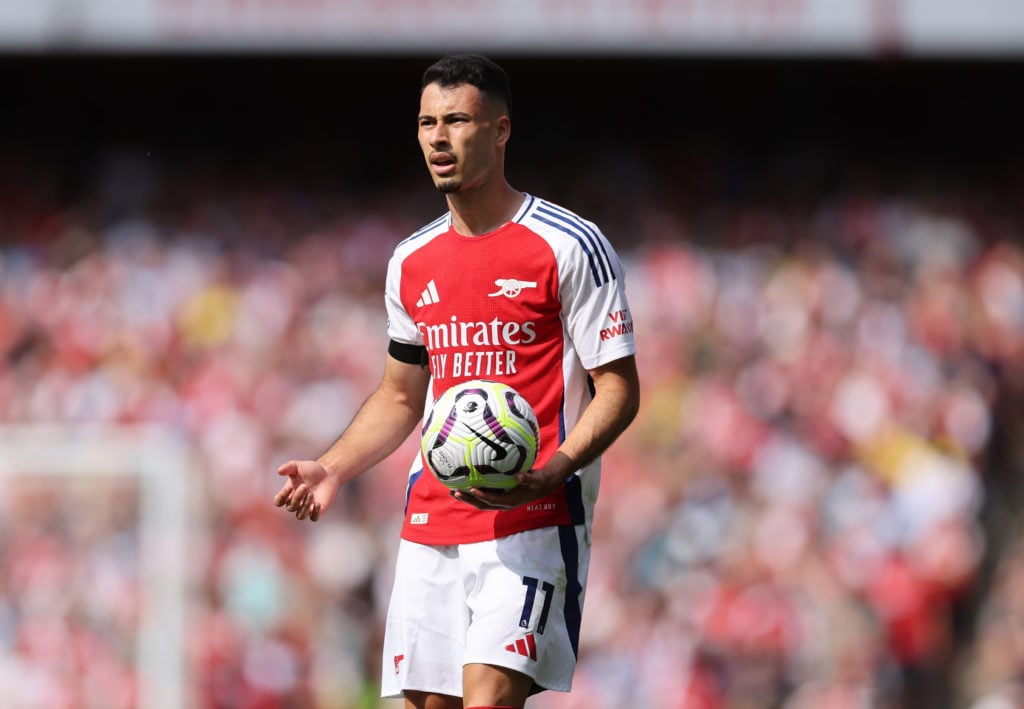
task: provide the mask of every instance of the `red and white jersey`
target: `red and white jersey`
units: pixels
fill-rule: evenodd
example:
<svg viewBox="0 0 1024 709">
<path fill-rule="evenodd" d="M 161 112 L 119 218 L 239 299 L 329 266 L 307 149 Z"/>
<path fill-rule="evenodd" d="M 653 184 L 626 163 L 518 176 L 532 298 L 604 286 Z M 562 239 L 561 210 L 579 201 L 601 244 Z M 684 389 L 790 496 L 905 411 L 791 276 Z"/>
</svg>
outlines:
<svg viewBox="0 0 1024 709">
<path fill-rule="evenodd" d="M 632 320 L 626 298 L 623 267 L 607 239 L 594 224 L 555 204 L 528 195 L 514 219 L 490 234 L 466 237 L 453 230 L 447 213 L 398 244 L 389 263 L 386 288 L 389 338 L 399 342 L 427 347 L 432 377 L 426 405 L 452 385 L 479 377 L 504 382 L 517 389 L 532 405 L 539 420 L 541 445 L 535 466 L 541 467 L 557 449 L 593 397 L 588 370 L 635 353 Z M 570 476 L 563 487 L 548 497 L 506 512 L 481 511 L 450 497 L 448 490 L 427 471 L 420 455 L 410 470 L 402 538 L 425 544 L 449 544 L 481 541 L 547 525 L 590 524 L 600 481 L 600 460 Z"/>
</svg>

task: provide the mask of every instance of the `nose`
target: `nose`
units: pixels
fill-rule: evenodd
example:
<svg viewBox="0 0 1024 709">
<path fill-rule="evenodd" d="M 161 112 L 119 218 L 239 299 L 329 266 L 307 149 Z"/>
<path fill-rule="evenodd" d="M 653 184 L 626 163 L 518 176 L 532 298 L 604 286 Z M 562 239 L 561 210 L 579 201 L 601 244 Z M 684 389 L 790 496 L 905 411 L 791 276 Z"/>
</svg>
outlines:
<svg viewBox="0 0 1024 709">
<path fill-rule="evenodd" d="M 431 127 L 428 136 L 428 142 L 435 150 L 442 149 L 449 146 L 448 132 L 447 128 L 443 123 L 439 123 Z"/>
</svg>

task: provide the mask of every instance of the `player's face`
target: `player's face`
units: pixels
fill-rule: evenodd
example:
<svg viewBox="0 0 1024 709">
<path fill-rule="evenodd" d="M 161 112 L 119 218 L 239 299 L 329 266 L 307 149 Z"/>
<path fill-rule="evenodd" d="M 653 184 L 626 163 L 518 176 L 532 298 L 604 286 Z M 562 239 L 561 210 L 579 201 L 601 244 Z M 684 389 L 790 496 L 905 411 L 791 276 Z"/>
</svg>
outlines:
<svg viewBox="0 0 1024 709">
<path fill-rule="evenodd" d="M 421 94 L 418 137 L 429 170 L 436 187 L 445 194 L 465 192 L 486 183 L 501 168 L 500 155 L 509 133 L 509 119 L 493 101 L 488 101 L 476 87 L 468 84 L 443 88 L 437 84 L 428 84 Z"/>
</svg>

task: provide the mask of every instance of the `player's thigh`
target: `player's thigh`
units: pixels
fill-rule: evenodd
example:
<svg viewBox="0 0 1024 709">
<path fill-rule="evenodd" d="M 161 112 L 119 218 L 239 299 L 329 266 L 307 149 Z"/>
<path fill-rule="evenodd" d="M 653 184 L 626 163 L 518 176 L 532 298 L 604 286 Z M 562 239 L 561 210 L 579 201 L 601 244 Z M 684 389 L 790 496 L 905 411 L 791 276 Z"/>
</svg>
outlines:
<svg viewBox="0 0 1024 709">
<path fill-rule="evenodd" d="M 532 677 L 508 668 L 478 663 L 469 663 L 463 669 L 463 694 L 466 707 L 484 706 L 523 707 L 534 685 L 534 681 Z"/>
</svg>

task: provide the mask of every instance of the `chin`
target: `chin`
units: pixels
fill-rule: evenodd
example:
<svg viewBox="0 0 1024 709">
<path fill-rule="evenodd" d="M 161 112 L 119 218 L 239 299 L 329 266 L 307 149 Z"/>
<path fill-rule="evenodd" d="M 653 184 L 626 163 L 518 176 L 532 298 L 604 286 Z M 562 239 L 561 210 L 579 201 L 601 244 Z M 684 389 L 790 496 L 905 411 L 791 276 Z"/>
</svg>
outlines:
<svg viewBox="0 0 1024 709">
<path fill-rule="evenodd" d="M 437 190 L 443 194 L 451 194 L 457 192 L 461 187 L 461 182 L 457 180 L 444 180 L 436 183 Z"/>
</svg>

